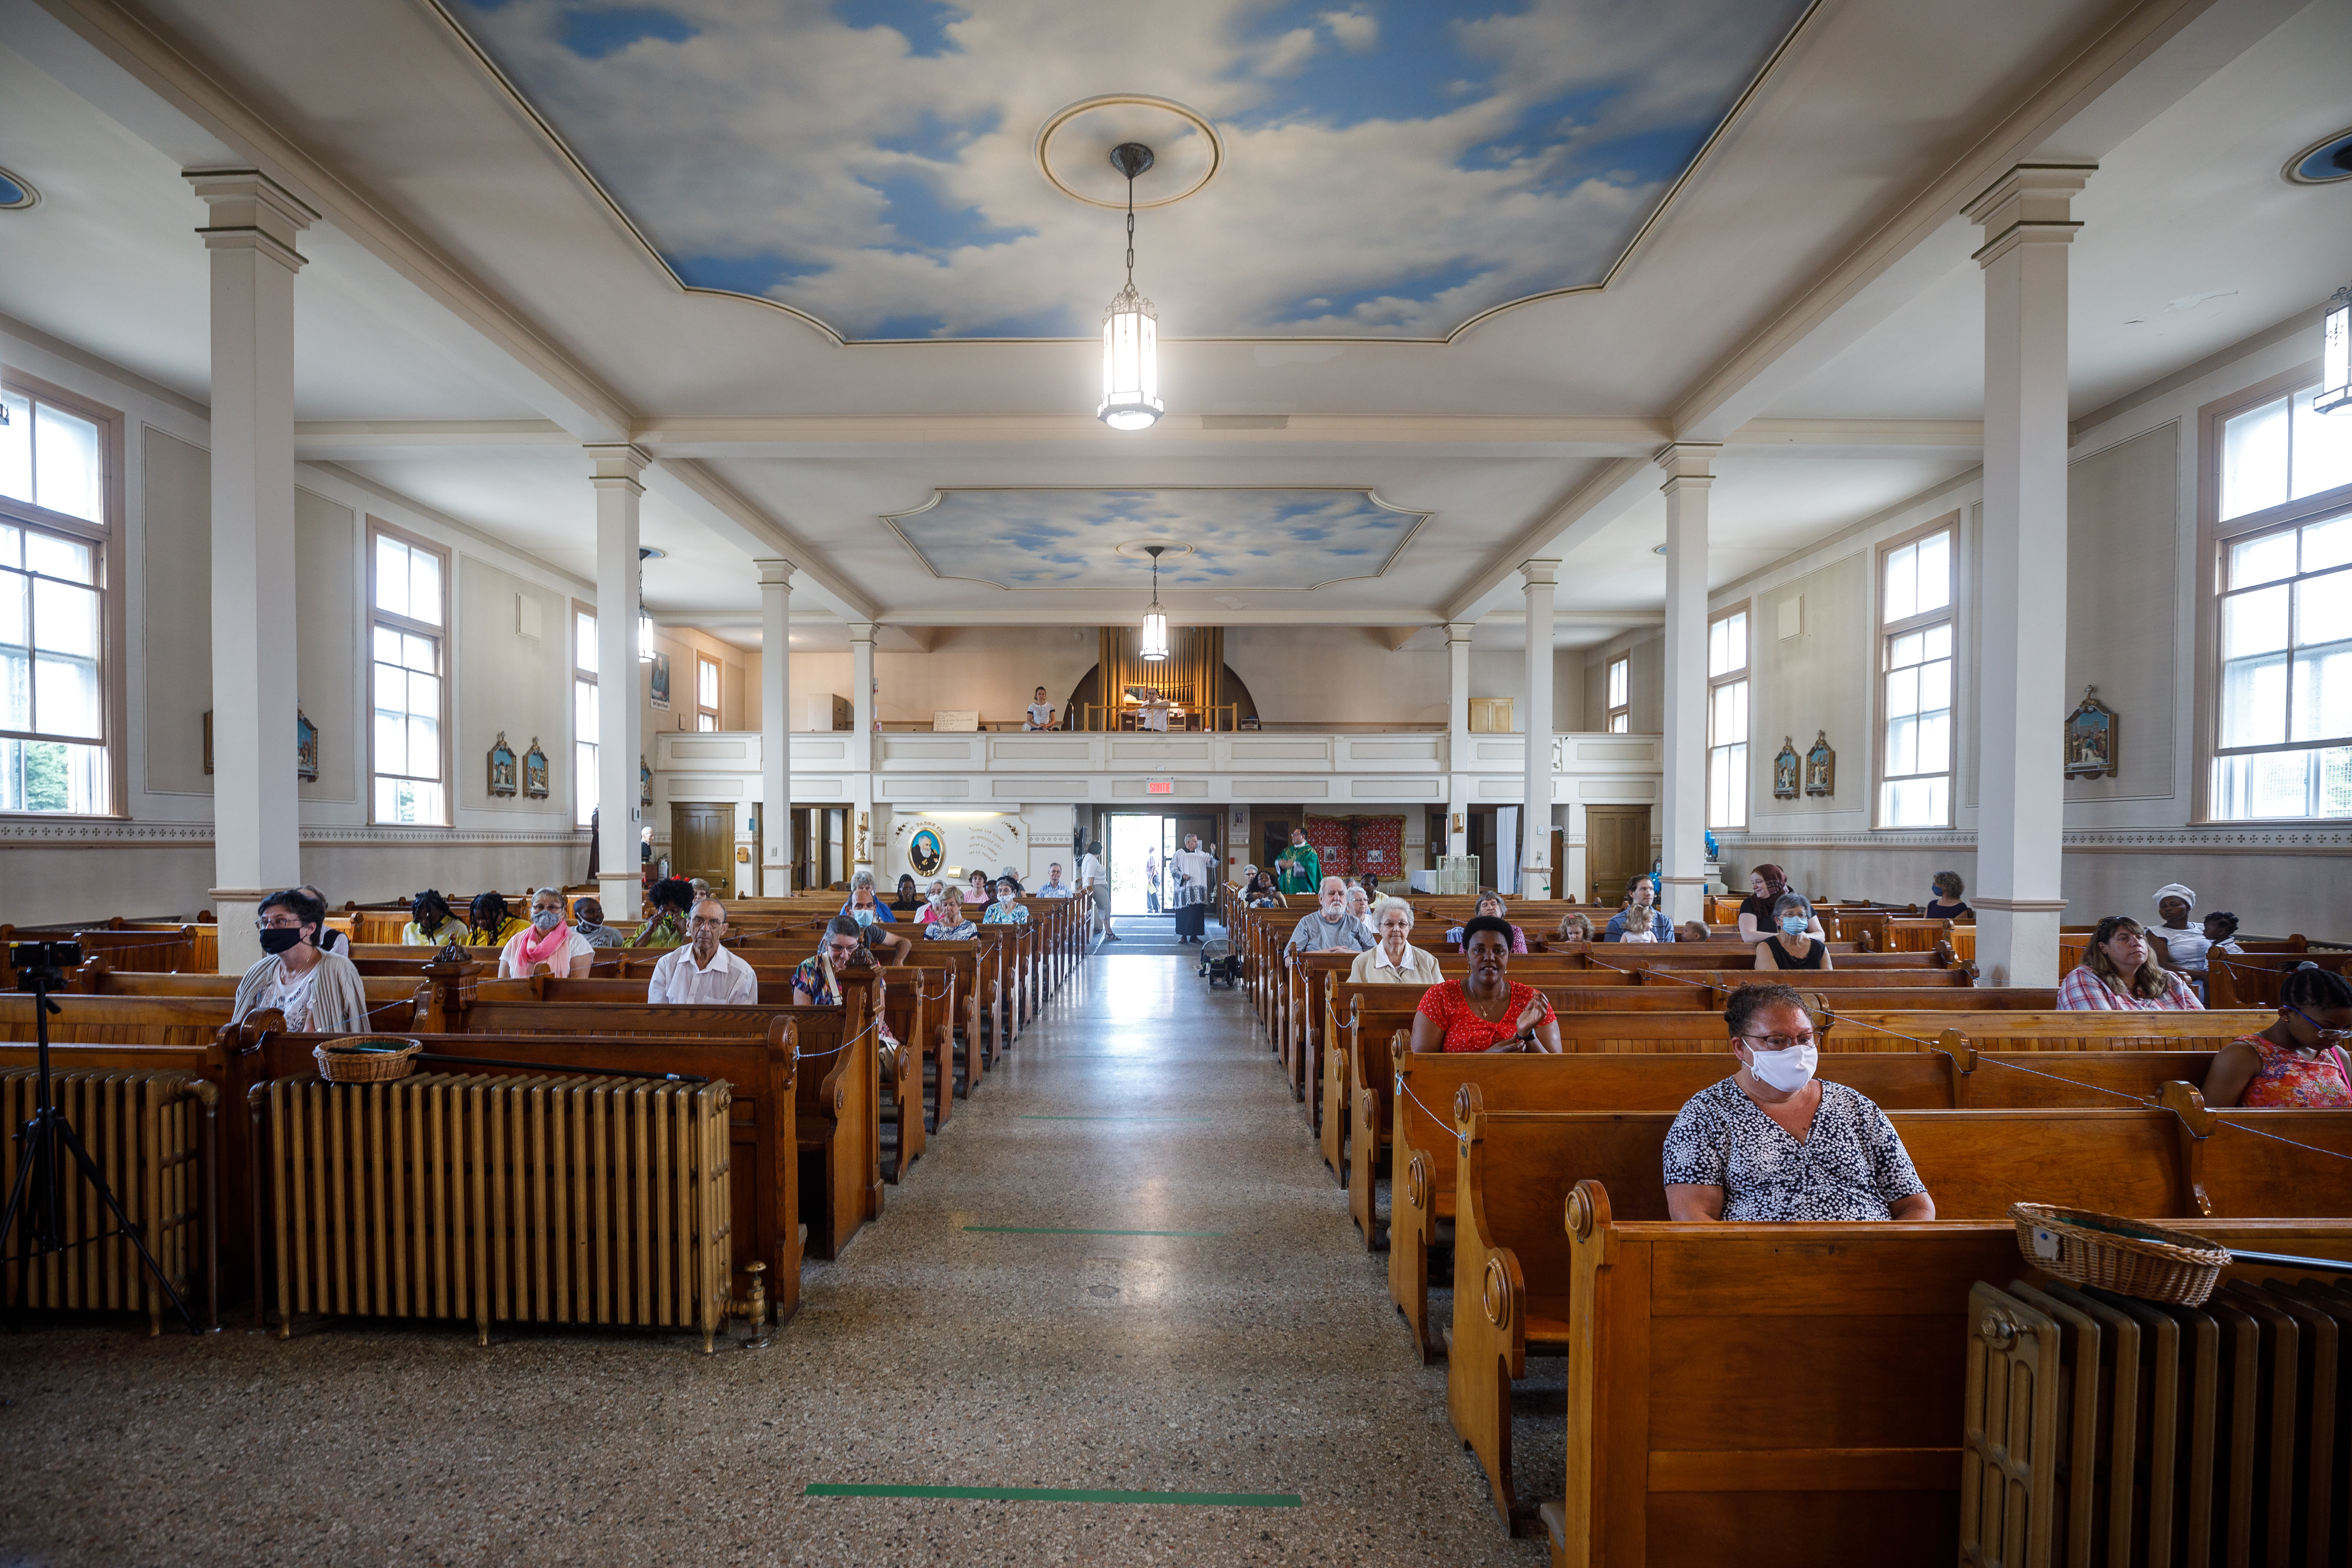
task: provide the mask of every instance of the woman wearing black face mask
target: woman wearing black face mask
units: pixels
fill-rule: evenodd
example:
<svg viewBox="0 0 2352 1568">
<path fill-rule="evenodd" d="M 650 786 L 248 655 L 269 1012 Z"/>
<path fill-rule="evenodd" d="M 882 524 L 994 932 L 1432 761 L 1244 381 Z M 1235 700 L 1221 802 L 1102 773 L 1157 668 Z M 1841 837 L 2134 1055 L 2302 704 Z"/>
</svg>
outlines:
<svg viewBox="0 0 2352 1568">
<path fill-rule="evenodd" d="M 232 1023 L 255 1011 L 275 1009 L 283 1014 L 289 1031 L 346 1034 L 364 1032 L 369 1024 L 363 983 L 352 961 L 343 954 L 321 951 L 316 942 L 326 915 L 321 901 L 297 889 L 274 894 L 259 907 L 257 921 L 265 955 L 241 977 L 233 1006 Z"/>
</svg>

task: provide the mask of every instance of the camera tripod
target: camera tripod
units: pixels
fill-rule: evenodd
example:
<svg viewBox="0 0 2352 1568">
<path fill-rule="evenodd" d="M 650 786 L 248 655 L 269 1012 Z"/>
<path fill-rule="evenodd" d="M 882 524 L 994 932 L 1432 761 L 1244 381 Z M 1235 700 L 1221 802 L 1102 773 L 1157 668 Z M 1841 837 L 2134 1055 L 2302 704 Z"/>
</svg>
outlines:
<svg viewBox="0 0 2352 1568">
<path fill-rule="evenodd" d="M 37 1042 L 37 1089 L 34 1113 L 16 1133 L 21 1146 L 16 1172 L 0 1222 L 0 1239 L 7 1237 L 21 1210 L 26 1226 L 15 1259 L 19 1271 L 15 1306 L 20 1312 L 26 1301 L 32 1270 L 39 1259 L 121 1235 L 129 1240 L 174 1311 L 195 1334 L 203 1331 L 79 1137 L 53 1094 L 48 1016 L 62 1010 L 49 996 L 63 982 L 58 969 L 38 963 L 18 966 L 21 982 L 34 994 Z M 119 1228 L 75 1241 L 66 1239 L 61 1203 L 68 1174 L 62 1168 L 62 1156 L 70 1156 Z"/>
</svg>

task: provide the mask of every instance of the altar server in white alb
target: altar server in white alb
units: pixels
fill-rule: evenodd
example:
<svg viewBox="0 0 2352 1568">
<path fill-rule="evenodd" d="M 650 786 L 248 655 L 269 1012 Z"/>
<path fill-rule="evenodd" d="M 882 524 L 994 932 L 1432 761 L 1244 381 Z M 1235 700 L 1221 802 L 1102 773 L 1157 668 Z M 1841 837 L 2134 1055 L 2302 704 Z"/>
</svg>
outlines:
<svg viewBox="0 0 2352 1568">
<path fill-rule="evenodd" d="M 1175 925 L 1180 942 L 1199 942 L 1204 939 L 1206 915 L 1215 875 L 1215 858 L 1201 849 L 1198 835 L 1186 835 L 1183 848 L 1171 856 L 1171 867 L 1175 881 Z"/>
<path fill-rule="evenodd" d="M 690 917 L 688 943 L 669 951 L 656 966 L 649 984 L 648 1002 L 658 1004 L 751 1004 L 759 1001 L 756 973 L 746 961 L 720 944 L 728 925 L 724 902 L 713 898 L 697 902 Z"/>
</svg>

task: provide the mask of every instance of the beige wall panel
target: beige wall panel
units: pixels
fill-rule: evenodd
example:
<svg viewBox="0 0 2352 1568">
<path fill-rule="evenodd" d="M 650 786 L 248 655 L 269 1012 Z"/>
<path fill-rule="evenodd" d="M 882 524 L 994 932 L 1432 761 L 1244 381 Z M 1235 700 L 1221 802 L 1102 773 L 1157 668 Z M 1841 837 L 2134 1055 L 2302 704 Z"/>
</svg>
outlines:
<svg viewBox="0 0 2352 1568">
<path fill-rule="evenodd" d="M 568 598 L 460 552 L 457 558 L 454 765 L 458 806 L 570 818 L 573 787 L 570 712 L 570 645 L 565 634 Z M 542 801 L 521 795 L 493 797 L 488 794 L 488 752 L 501 731 L 520 761 L 536 737 L 550 760 L 550 796 Z M 538 600 L 541 634 L 532 638 L 518 632 L 517 595 Z"/>
<path fill-rule="evenodd" d="M 320 731 L 320 778 L 299 785 L 301 799 L 356 803 L 363 735 L 357 705 L 357 670 L 361 638 L 358 521 L 355 511 L 299 488 L 296 490 L 297 613 L 299 706 Z"/>
<path fill-rule="evenodd" d="M 1870 554 L 1859 552 L 1757 595 L 1751 659 L 1750 821 L 1830 810 L 1865 810 L 1869 805 L 1871 740 L 1867 722 L 1872 638 L 1865 621 Z M 1838 758 L 1834 796 L 1781 801 L 1772 795 L 1772 763 L 1784 738 L 1792 739 L 1801 756 L 1824 730 Z M 1779 637 L 1779 605 L 1786 598 L 1803 595 L 1802 633 L 1792 639 Z"/>
<path fill-rule="evenodd" d="M 209 458 L 205 450 L 142 426 L 144 558 L 135 564 L 146 584 L 143 650 L 146 790 L 210 795 L 213 781 L 203 770 L 202 716 L 211 705 Z M 47 919 L 80 918 L 60 912 Z"/>
<path fill-rule="evenodd" d="M 2066 711 L 2077 704 L 2087 683 L 2118 716 L 2119 765 L 2116 777 L 2069 780 L 2066 799 L 2169 798 L 2175 794 L 2176 620 L 2179 426 L 2169 423 L 2074 463 L 2069 471 L 2066 671 Z"/>
</svg>

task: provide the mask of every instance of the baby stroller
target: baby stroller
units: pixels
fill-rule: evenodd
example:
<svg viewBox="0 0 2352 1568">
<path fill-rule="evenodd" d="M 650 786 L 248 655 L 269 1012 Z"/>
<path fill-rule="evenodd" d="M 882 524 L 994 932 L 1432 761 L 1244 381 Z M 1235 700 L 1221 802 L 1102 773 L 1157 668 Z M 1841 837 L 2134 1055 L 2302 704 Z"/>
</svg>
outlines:
<svg viewBox="0 0 2352 1568">
<path fill-rule="evenodd" d="M 1229 940 L 1223 938 L 1206 940 L 1202 946 L 1201 963 L 1195 973 L 1207 978 L 1213 988 L 1221 983 L 1237 989 L 1242 971 L 1242 956 L 1234 952 Z"/>
</svg>

